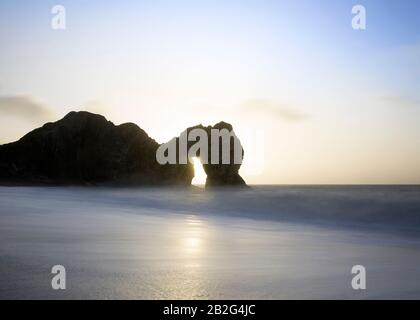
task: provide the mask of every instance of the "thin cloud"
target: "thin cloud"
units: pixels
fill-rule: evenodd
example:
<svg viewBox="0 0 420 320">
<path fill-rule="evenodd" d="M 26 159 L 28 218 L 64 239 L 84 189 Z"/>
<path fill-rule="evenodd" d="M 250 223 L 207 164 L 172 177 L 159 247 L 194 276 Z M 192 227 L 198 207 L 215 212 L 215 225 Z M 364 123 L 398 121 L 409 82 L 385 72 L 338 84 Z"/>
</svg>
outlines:
<svg viewBox="0 0 420 320">
<path fill-rule="evenodd" d="M 5 115 L 11 115 L 23 117 L 29 120 L 33 120 L 46 119 L 50 117 L 51 113 L 49 109 L 44 105 L 36 101 L 33 97 L 29 96 L 2 96 L 0 99 L 0 114 Z"/>
<path fill-rule="evenodd" d="M 260 99 L 252 99 L 248 100 L 241 104 L 241 108 L 251 112 L 258 112 L 272 115 L 283 120 L 293 122 L 298 122 L 306 120 L 309 116 L 295 108 L 291 107 L 277 101 L 272 100 L 268 99 Z"/>
<path fill-rule="evenodd" d="M 420 42 L 411 43 L 403 45 L 390 49 L 386 54 L 386 58 L 396 62 L 403 62 L 405 66 L 409 66 L 413 72 L 418 72 L 420 67 Z"/>
<path fill-rule="evenodd" d="M 393 106 L 411 108 L 420 106 L 420 100 L 409 97 L 400 95 L 383 95 L 385 96 L 381 96 L 378 98 L 380 101 Z"/>
</svg>

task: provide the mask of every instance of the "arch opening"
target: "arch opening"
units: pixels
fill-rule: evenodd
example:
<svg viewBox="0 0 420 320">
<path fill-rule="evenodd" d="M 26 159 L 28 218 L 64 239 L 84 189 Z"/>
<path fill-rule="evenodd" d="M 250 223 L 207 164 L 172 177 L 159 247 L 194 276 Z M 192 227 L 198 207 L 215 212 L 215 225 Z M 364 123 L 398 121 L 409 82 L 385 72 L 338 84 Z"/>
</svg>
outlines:
<svg viewBox="0 0 420 320">
<path fill-rule="evenodd" d="M 194 172 L 194 177 L 191 183 L 192 185 L 197 186 L 204 186 L 206 182 L 207 176 L 205 172 L 202 164 L 199 158 L 197 157 L 193 157 L 192 160 L 193 160 Z"/>
</svg>

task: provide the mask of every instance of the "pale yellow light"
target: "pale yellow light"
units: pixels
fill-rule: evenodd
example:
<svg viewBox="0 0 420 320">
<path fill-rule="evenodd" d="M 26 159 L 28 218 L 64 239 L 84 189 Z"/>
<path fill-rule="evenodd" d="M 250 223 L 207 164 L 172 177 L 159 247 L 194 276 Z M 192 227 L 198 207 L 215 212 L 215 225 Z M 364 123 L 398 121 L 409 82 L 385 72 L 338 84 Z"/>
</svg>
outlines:
<svg viewBox="0 0 420 320">
<path fill-rule="evenodd" d="M 194 177 L 192 181 L 192 184 L 195 185 L 204 185 L 207 177 L 202 165 L 199 159 L 195 157 L 193 158 L 194 172 Z"/>
</svg>

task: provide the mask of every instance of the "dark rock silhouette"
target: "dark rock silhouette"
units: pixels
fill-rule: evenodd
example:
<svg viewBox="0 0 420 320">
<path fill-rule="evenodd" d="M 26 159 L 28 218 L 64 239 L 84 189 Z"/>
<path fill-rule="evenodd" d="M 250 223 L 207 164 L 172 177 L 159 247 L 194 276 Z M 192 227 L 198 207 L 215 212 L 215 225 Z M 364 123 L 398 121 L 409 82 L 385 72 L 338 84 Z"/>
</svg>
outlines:
<svg viewBox="0 0 420 320">
<path fill-rule="evenodd" d="M 5 185 L 15 184 L 28 185 L 180 185 L 190 185 L 194 175 L 194 169 L 192 164 L 173 164 L 161 165 L 156 160 L 156 152 L 159 146 L 157 142 L 148 136 L 146 132 L 133 123 L 127 123 L 116 126 L 111 122 L 106 120 L 104 116 L 83 112 L 71 112 L 62 119 L 53 123 L 48 123 L 43 126 L 28 133 L 18 141 L 0 146 L 0 184 Z M 240 165 L 203 165 L 208 177 L 206 185 L 246 185 L 238 172 Z M 232 126 L 223 122 L 215 126 L 224 126 L 232 131 Z"/>
<path fill-rule="evenodd" d="M 207 136 L 211 138 L 211 129 L 217 129 L 219 130 L 226 129 L 234 134 L 232 136 L 229 140 L 230 164 L 222 164 L 222 138 L 219 139 L 219 155 L 218 164 L 211 164 L 211 154 L 212 156 L 211 139 L 208 139 L 208 148 L 209 152 L 208 157 L 208 164 L 203 163 L 203 168 L 207 176 L 206 182 L 206 186 L 224 186 L 228 185 L 235 186 L 241 186 L 246 184 L 243 178 L 239 175 L 239 171 L 241 164 L 234 164 L 234 147 L 235 143 L 241 146 L 241 162 L 244 154 L 240 141 L 236 136 L 231 125 L 224 122 L 220 122 L 215 125 L 206 127 L 200 125 L 193 127 L 187 129 L 187 132 L 197 128 L 206 130 Z M 193 142 L 189 144 L 189 148 L 194 143 Z"/>
</svg>

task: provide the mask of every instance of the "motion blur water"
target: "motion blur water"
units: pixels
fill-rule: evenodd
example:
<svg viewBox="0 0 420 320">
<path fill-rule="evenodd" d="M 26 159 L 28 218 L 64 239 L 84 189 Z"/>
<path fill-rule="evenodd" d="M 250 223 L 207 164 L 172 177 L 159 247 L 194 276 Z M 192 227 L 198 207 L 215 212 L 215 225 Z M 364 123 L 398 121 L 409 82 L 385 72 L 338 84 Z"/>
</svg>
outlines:
<svg viewBox="0 0 420 320">
<path fill-rule="evenodd" d="M 25 187 L 0 187 L 0 298 L 7 299 L 49 298 L 94 299 L 207 299 L 372 298 L 420 298 L 420 269 L 420 187 L 254 187 L 247 190 L 227 190 L 211 191 L 195 188 L 185 190 L 171 189 L 39 188 Z M 351 267 L 357 264 L 363 264 L 367 270 L 367 291 L 354 291 L 351 287 Z M 62 291 L 51 290 L 51 267 L 58 264 L 65 266 L 67 273 L 67 289 Z"/>
</svg>

